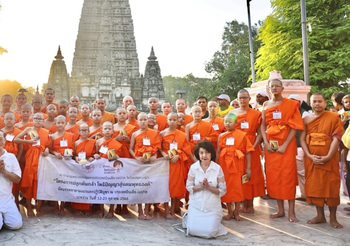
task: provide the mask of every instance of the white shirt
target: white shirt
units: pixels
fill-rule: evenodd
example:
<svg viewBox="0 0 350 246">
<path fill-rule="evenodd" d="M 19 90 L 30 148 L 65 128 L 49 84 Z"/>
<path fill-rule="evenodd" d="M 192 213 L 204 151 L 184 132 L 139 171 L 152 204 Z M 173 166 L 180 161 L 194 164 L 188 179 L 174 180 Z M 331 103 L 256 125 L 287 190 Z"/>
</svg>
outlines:
<svg viewBox="0 0 350 246">
<path fill-rule="evenodd" d="M 4 155 L 0 156 L 0 160 L 4 160 L 5 168 L 7 171 L 15 174 L 19 177 L 21 177 L 21 170 L 19 164 L 15 155 L 4 150 Z M 12 187 L 13 185 L 11 181 L 1 173 L 0 174 L 0 203 L 8 200 L 9 199 L 14 199 L 12 192 Z"/>
<path fill-rule="evenodd" d="M 219 165 L 212 161 L 209 166 L 205 173 L 200 165 L 199 161 L 191 165 L 188 176 L 194 177 L 194 183 L 187 181 L 187 188 L 190 193 L 190 204 L 200 210 L 204 212 L 209 211 L 220 209 L 221 211 L 221 203 L 220 196 L 216 195 L 209 191 L 205 190 L 200 191 L 193 193 L 193 185 L 195 186 L 203 182 L 205 178 L 208 180 L 210 186 L 218 187 L 218 179 L 224 177 L 222 169 Z M 227 191 L 225 189 L 224 191 L 222 195 Z"/>
</svg>

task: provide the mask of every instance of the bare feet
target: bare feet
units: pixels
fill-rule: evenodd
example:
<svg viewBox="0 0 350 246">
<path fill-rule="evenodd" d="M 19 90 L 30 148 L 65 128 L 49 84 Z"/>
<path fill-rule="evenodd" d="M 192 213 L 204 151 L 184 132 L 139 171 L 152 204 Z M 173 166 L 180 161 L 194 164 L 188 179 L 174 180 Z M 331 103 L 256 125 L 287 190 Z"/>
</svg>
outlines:
<svg viewBox="0 0 350 246">
<path fill-rule="evenodd" d="M 271 213 L 270 218 L 274 219 L 278 218 L 285 217 L 285 213 L 274 213 L 276 214 L 272 214 Z"/>
<path fill-rule="evenodd" d="M 250 207 L 244 208 L 246 207 L 240 208 L 240 213 L 243 213 L 254 214 L 254 208 Z"/>
<path fill-rule="evenodd" d="M 27 216 L 30 217 L 34 217 L 35 215 L 32 209 L 30 208 L 28 209 L 27 207 Z"/>
<path fill-rule="evenodd" d="M 299 221 L 296 217 L 295 215 L 292 215 L 288 216 L 288 221 L 292 223 L 295 223 Z"/>
<path fill-rule="evenodd" d="M 114 216 L 114 215 L 113 211 L 109 211 L 104 217 L 104 218 L 109 219 L 113 218 Z"/>
<path fill-rule="evenodd" d="M 224 216 L 223 215 L 223 219 L 227 221 L 232 219 L 235 217 L 232 215 L 228 214 Z"/>
<path fill-rule="evenodd" d="M 145 220 L 152 220 L 153 217 L 151 215 L 147 214 L 145 214 Z"/>
<path fill-rule="evenodd" d="M 241 221 L 242 219 L 239 214 L 240 213 L 235 213 L 233 218 L 237 221 Z"/>
<path fill-rule="evenodd" d="M 315 216 L 317 217 L 312 218 L 312 219 L 307 221 L 308 224 L 319 224 L 326 223 L 326 219 L 321 217 Z"/>
<path fill-rule="evenodd" d="M 330 219 L 330 224 L 333 228 L 338 229 L 339 229 L 343 228 L 343 224 L 342 226 L 336 219 Z"/>
<path fill-rule="evenodd" d="M 139 213 L 138 215 L 138 219 L 141 220 L 146 220 L 146 217 L 143 213 Z"/>
</svg>

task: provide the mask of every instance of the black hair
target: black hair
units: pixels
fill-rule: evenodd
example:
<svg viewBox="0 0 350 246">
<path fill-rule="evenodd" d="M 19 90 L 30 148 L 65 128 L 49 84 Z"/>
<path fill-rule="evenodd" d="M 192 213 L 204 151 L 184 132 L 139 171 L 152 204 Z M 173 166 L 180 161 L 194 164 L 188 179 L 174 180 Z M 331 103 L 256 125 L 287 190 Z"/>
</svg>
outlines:
<svg viewBox="0 0 350 246">
<path fill-rule="evenodd" d="M 342 100 L 342 99 L 346 94 L 347 93 L 340 92 L 338 93 L 333 93 L 331 97 L 334 101 L 340 105 L 343 105 Z"/>
<path fill-rule="evenodd" d="M 200 100 L 198 99 L 204 99 L 207 103 L 208 101 L 207 97 L 203 96 L 198 96 L 200 97 L 197 97 L 196 101 Z"/>
<path fill-rule="evenodd" d="M 201 147 L 211 154 L 211 161 L 215 161 L 216 159 L 216 153 L 214 145 L 210 142 L 206 141 L 201 141 L 203 142 L 198 143 L 195 148 L 194 154 L 197 160 L 200 160 L 199 155 L 199 151 Z"/>
</svg>

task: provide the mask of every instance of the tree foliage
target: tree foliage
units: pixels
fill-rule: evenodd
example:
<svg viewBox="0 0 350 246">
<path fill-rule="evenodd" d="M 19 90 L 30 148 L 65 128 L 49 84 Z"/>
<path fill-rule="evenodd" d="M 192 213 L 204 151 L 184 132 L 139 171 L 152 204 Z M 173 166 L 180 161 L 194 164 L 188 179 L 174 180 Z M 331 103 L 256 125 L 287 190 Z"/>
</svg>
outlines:
<svg viewBox="0 0 350 246">
<path fill-rule="evenodd" d="M 222 38 L 221 50 L 216 52 L 210 62 L 206 64 L 206 71 L 212 74 L 214 83 L 212 90 L 215 91 L 216 95 L 223 93 L 231 95 L 231 96 L 236 95 L 239 90 L 250 85 L 249 79 L 251 74 L 250 65 L 249 35 L 247 24 L 237 22 L 236 20 L 231 21 L 226 24 Z M 253 38 L 257 37 L 257 26 L 252 26 Z M 259 43 L 255 41 L 254 47 L 256 51 L 259 46 Z"/>
<path fill-rule="evenodd" d="M 337 86 L 339 81 L 344 81 L 350 77 L 350 23 L 349 19 L 350 15 L 350 5 L 348 0 L 307 0 L 307 18 L 312 30 L 308 35 L 310 66 L 310 77 L 311 85 L 316 85 L 320 88 L 326 88 L 332 86 Z M 283 77 L 295 79 L 303 79 L 303 60 L 302 45 L 300 1 L 290 0 L 271 0 L 274 11 L 265 21 L 259 33 L 259 39 L 262 44 L 258 52 L 258 58 L 256 62 L 258 80 L 267 79 L 270 71 L 277 70 L 282 72 Z"/>
<path fill-rule="evenodd" d="M 8 80 L 0 80 L 0 89 L 1 87 L 0 94 L 0 99 L 3 95 L 7 94 L 11 95 L 13 97 L 14 101 L 15 99 L 18 94 L 18 90 L 24 87 L 18 81 Z M 30 103 L 33 95 L 35 94 L 35 89 L 31 87 L 25 89 L 29 92 L 25 93 L 27 97 L 28 103 Z"/>
</svg>

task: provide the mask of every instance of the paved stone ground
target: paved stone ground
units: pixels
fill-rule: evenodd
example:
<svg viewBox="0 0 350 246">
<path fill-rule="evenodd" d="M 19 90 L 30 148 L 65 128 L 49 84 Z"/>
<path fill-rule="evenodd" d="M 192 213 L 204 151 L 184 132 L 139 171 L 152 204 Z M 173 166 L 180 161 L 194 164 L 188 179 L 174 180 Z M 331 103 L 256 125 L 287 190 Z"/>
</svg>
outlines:
<svg viewBox="0 0 350 246">
<path fill-rule="evenodd" d="M 61 217 L 51 214 L 44 215 L 39 218 L 24 218 L 24 227 L 18 231 L 1 230 L 0 235 L 0 246 L 27 245 L 65 245 L 69 246 L 74 245 L 195 245 L 318 245 L 350 245 L 350 218 L 343 209 L 348 201 L 347 197 L 342 197 L 342 204 L 338 210 L 339 222 L 344 225 L 344 229 L 333 229 L 329 224 L 315 225 L 309 225 L 305 222 L 315 215 L 315 209 L 303 202 L 297 201 L 296 206 L 297 215 L 300 221 L 296 223 L 291 223 L 285 218 L 271 220 L 268 215 L 276 211 L 275 201 L 269 200 L 256 199 L 256 211 L 254 215 L 243 215 L 244 220 L 239 222 L 233 221 L 223 222 L 230 234 L 219 238 L 209 240 L 193 237 L 186 237 L 184 233 L 176 230 L 174 225 L 181 223 L 181 220 L 166 220 L 159 216 L 150 221 L 139 221 L 136 217 L 136 213 L 126 217 L 117 216 L 112 219 L 103 219 L 95 217 L 90 218 L 79 215 L 68 215 Z M 132 211 L 136 208 L 131 207 Z"/>
</svg>

